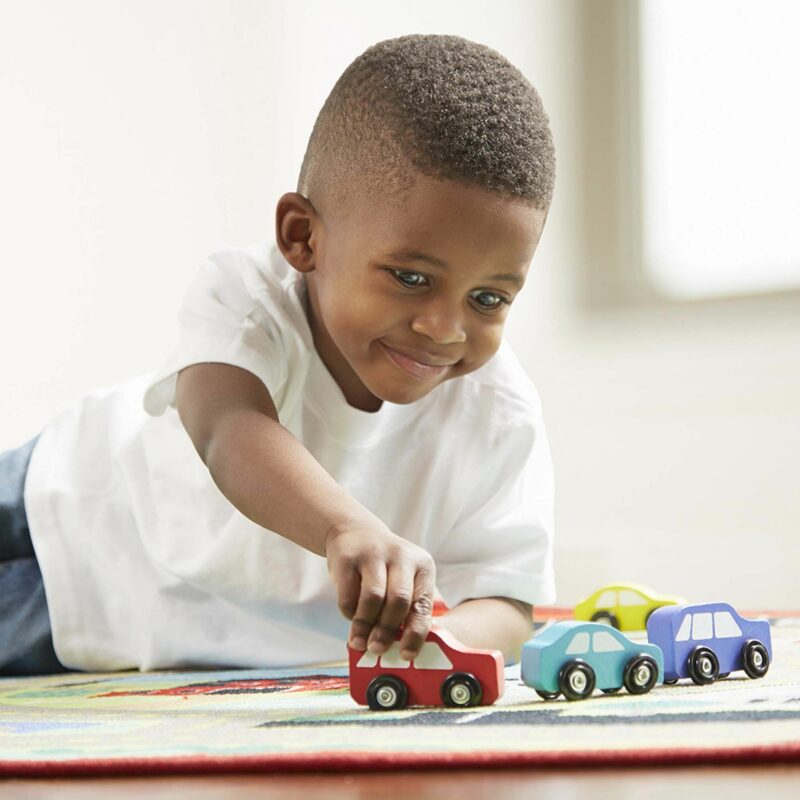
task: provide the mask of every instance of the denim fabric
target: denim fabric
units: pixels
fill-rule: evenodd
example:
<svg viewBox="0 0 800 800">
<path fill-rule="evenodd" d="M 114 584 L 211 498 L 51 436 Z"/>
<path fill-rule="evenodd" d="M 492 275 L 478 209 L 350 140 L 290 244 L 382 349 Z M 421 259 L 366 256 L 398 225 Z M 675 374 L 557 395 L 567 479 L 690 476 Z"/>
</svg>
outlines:
<svg viewBox="0 0 800 800">
<path fill-rule="evenodd" d="M 52 674 L 66 671 L 57 659 L 53 646 L 49 616 L 42 578 L 31 540 L 24 503 L 23 491 L 28 467 L 36 438 L 19 448 L 0 454 L 0 675 L 19 675 Z"/>
</svg>

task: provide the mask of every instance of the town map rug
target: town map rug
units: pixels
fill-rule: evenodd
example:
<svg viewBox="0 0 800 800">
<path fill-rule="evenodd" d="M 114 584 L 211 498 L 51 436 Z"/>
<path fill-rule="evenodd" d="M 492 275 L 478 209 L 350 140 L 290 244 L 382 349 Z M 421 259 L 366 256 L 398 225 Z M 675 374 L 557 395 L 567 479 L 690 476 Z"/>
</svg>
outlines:
<svg viewBox="0 0 800 800">
<path fill-rule="evenodd" d="M 506 668 L 506 693 L 495 706 L 461 710 L 416 708 L 392 712 L 372 712 L 355 704 L 349 695 L 345 668 L 282 670 L 82 674 L 0 679 L 0 776 L 30 776 L 398 769 L 441 767 L 577 766 L 764 761 L 800 761 L 800 615 L 772 615 L 774 659 L 766 678 L 752 681 L 739 672 L 711 686 L 699 687 L 685 681 L 636 697 L 623 692 L 578 702 L 543 701 L 519 680 L 519 666 Z M 551 617 L 567 616 L 551 609 Z"/>
</svg>

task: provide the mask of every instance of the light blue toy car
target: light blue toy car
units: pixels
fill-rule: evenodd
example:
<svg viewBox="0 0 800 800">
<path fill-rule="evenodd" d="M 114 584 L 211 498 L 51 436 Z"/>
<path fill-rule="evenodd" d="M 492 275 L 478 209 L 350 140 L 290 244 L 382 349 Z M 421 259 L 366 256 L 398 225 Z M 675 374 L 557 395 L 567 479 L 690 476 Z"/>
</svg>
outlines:
<svg viewBox="0 0 800 800">
<path fill-rule="evenodd" d="M 589 698 L 596 687 L 606 693 L 618 692 L 623 686 L 632 694 L 645 694 L 663 679 L 664 661 L 662 652 L 658 646 L 634 642 L 617 630 L 602 623 L 573 621 L 563 621 L 549 627 L 523 645 L 521 661 L 522 682 L 534 689 L 541 698 L 548 700 L 556 699 L 562 692 L 568 701 Z"/>
</svg>

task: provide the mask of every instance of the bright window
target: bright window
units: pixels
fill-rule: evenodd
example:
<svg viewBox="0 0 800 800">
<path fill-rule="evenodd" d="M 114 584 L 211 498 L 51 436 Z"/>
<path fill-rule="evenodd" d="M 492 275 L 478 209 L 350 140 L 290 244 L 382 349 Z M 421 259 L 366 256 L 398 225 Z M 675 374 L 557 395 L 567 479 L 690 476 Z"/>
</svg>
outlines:
<svg viewBox="0 0 800 800">
<path fill-rule="evenodd" d="M 566 654 L 571 655 L 584 654 L 589 651 L 589 634 L 586 632 L 582 632 L 576 634 L 565 651 Z"/>
<path fill-rule="evenodd" d="M 636 606 L 643 605 L 645 601 L 641 594 L 632 590 L 621 590 L 619 594 L 620 599 L 619 602 L 621 606 Z"/>
<path fill-rule="evenodd" d="M 606 591 L 599 596 L 596 602 L 595 607 L 600 609 L 605 608 L 605 609 L 612 608 L 616 605 L 616 591 Z"/>
<path fill-rule="evenodd" d="M 693 615 L 692 638 L 696 640 L 710 639 L 713 638 L 712 619 L 711 613 L 697 613 Z"/>
<path fill-rule="evenodd" d="M 730 612 L 714 612 L 714 625 L 716 637 L 721 638 L 741 637 L 742 632 Z"/>
<path fill-rule="evenodd" d="M 380 656 L 380 663 L 383 668 L 408 668 L 411 663 L 400 656 L 400 646 L 399 642 L 394 642 L 387 651 Z"/>
<path fill-rule="evenodd" d="M 610 633 L 606 632 L 601 632 L 593 634 L 593 648 L 596 653 L 620 651 L 624 650 L 624 646 Z"/>
<path fill-rule="evenodd" d="M 449 670 L 453 668 L 453 664 L 436 642 L 425 642 L 422 646 L 420 653 L 414 660 L 414 666 L 418 669 L 432 669 Z"/>
<path fill-rule="evenodd" d="M 378 655 L 368 650 L 363 653 L 356 665 L 358 668 L 372 668 L 377 665 Z"/>
<path fill-rule="evenodd" d="M 638 4 L 642 175 L 642 256 L 645 270 L 658 289 L 672 297 L 686 299 L 800 287 L 800 227 L 798 223 L 800 171 L 800 103 L 797 99 L 800 73 L 800 3 L 789 0 L 754 3 L 749 0 L 650 0 Z"/>
</svg>

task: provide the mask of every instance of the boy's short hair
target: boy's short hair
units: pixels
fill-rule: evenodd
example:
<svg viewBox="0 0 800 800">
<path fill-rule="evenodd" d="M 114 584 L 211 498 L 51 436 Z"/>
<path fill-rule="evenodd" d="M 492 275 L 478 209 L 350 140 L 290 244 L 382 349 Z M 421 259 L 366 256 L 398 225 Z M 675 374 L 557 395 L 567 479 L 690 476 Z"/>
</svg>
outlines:
<svg viewBox="0 0 800 800">
<path fill-rule="evenodd" d="M 378 42 L 353 61 L 337 81 L 320 112 L 311 134 L 298 181 L 298 191 L 318 203 L 342 204 L 357 184 L 362 192 L 380 191 L 381 196 L 400 201 L 413 184 L 415 171 L 430 177 L 458 181 L 508 196 L 526 199 L 538 208 L 547 209 L 552 196 L 555 173 L 555 155 L 549 121 L 537 91 L 517 68 L 494 49 L 453 35 L 410 35 Z"/>
</svg>

